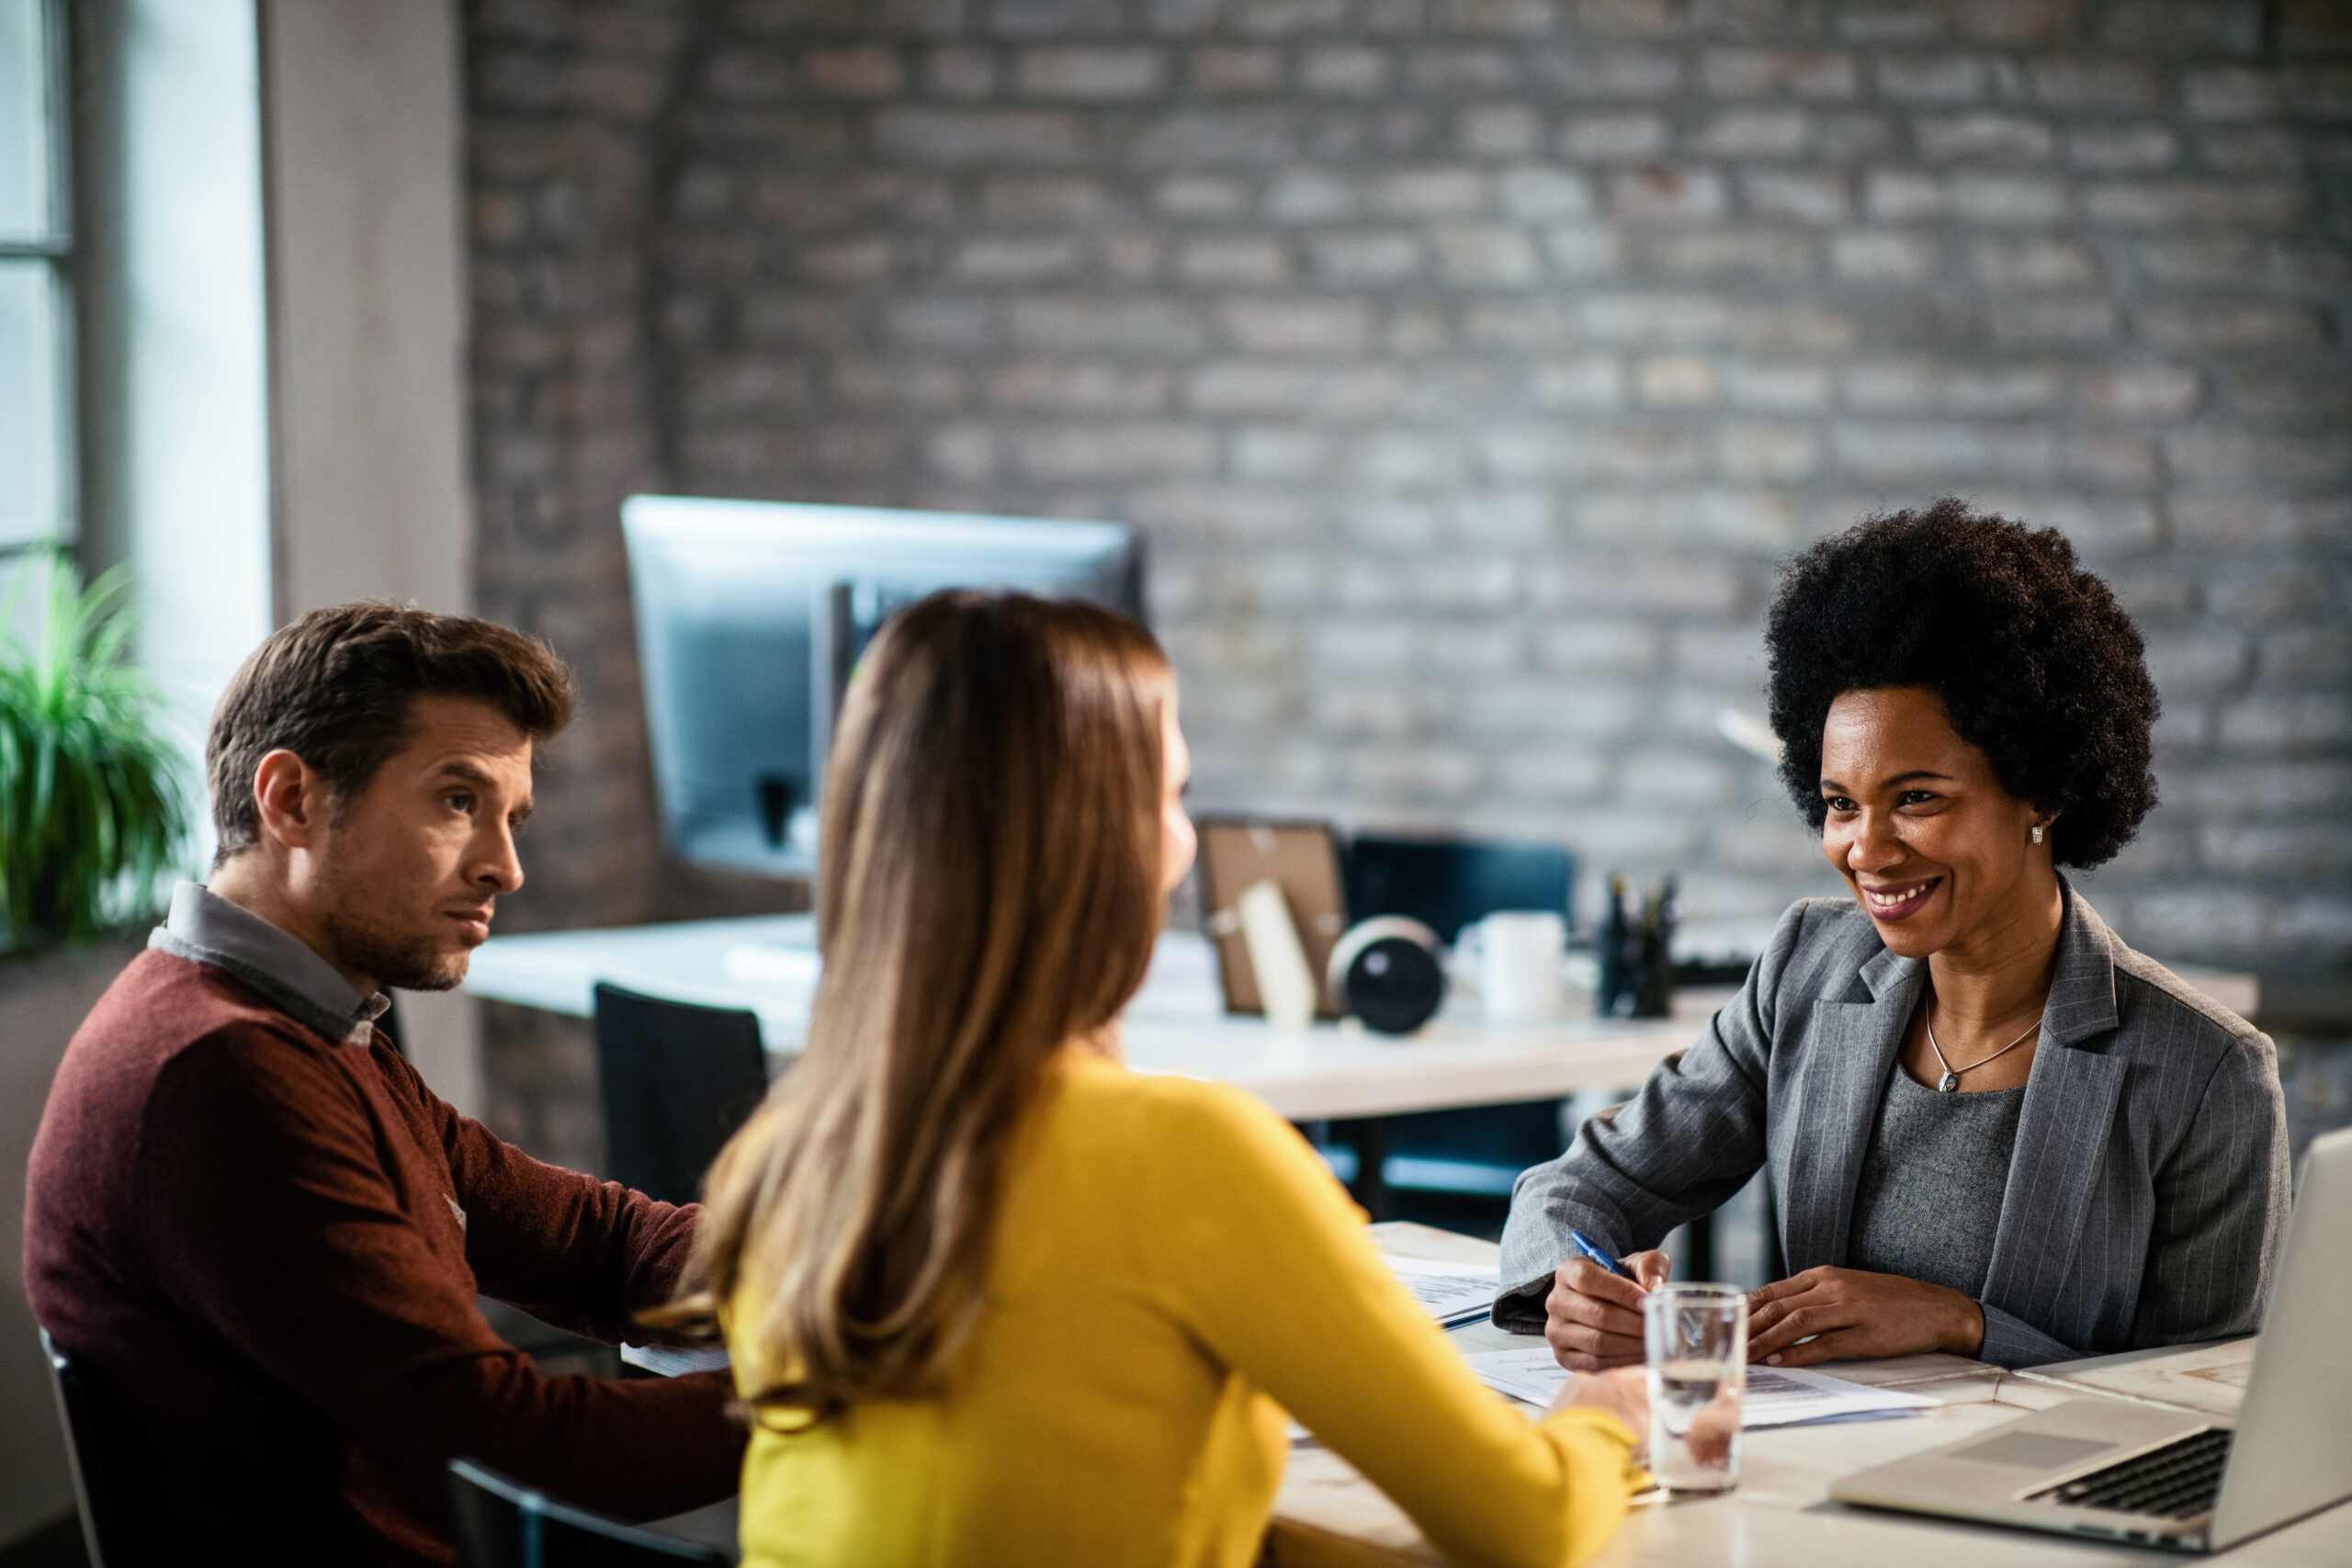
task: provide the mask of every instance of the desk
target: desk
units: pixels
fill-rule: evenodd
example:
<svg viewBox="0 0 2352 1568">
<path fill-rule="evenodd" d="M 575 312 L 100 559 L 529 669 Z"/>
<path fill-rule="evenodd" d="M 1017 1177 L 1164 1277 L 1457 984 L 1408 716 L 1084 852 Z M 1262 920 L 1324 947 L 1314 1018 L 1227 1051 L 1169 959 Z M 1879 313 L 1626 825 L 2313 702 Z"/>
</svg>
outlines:
<svg viewBox="0 0 2352 1568">
<path fill-rule="evenodd" d="M 1290 1120 L 1357 1119 L 1453 1108 L 1562 1098 L 1580 1090 L 1637 1085 L 1661 1057 L 1693 1044 L 1730 990 L 1681 993 L 1671 1019 L 1644 1021 L 1577 1018 L 1544 1025 L 1484 1025 L 1470 1009 L 1451 1007 L 1417 1036 L 1399 1040 L 1325 1023 L 1295 1035 L 1274 1031 L 1261 1019 L 1226 1016 L 1217 998 L 1210 945 L 1194 932 L 1165 932 L 1145 985 L 1122 1021 L 1128 1061 L 1137 1071 L 1180 1073 L 1249 1089 Z M 498 937 L 475 951 L 465 989 L 475 996 L 580 1016 L 592 1013 L 594 987 L 601 981 L 671 999 L 753 1011 L 772 1057 L 789 1057 L 804 1043 L 814 977 L 813 921 L 800 915 Z M 805 976 L 786 961 L 762 964 L 761 954 L 783 955 L 808 953 Z"/>
<path fill-rule="evenodd" d="M 1922 1355 L 1888 1362 L 1839 1363 L 1826 1369 L 1851 1379 L 1930 1393 L 1945 1404 L 1907 1420 L 1751 1431 L 1743 1439 L 1743 1476 L 1739 1490 L 1725 1497 L 1637 1506 L 1592 1563 L 1594 1568 L 1657 1564 L 1810 1568 L 1978 1568 L 1987 1562 L 2074 1568 L 2193 1562 L 2180 1554 L 1851 1508 L 1827 1499 L 1827 1486 L 1843 1474 L 1962 1438 L 2078 1394 L 2023 1381 L 1961 1357 Z M 1314 1445 L 1295 1450 L 1271 1529 L 1272 1561 L 1282 1568 L 1437 1568 L 1442 1561 L 1402 1511 L 1336 1455 Z M 2346 1503 L 2249 1541 L 2214 1561 L 2256 1568 L 2352 1563 L 2352 1505 Z M 1374 1227 L 1384 1251 L 1491 1263 L 1493 1245 L 1418 1225 L 1389 1224 Z M 1452 1333 L 1465 1350 L 1525 1346 L 1528 1342 L 1478 1323 Z"/>
</svg>

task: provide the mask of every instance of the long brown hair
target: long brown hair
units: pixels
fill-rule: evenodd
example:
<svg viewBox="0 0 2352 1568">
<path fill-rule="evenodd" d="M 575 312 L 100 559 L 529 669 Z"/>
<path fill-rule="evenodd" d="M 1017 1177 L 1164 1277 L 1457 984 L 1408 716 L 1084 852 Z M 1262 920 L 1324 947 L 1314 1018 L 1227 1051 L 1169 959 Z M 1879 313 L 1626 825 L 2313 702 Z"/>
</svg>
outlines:
<svg viewBox="0 0 2352 1568">
<path fill-rule="evenodd" d="M 856 1399 L 933 1393 L 978 1318 L 1005 1150 L 1057 1050 L 1100 1036 L 1141 983 L 1159 927 L 1162 708 L 1170 693 L 1166 658 L 1147 630 L 1110 612 L 1079 603 L 960 591 L 936 593 L 899 613 L 876 639 L 853 680 L 826 775 L 820 858 L 819 938 L 824 962 L 805 1053 L 713 1166 L 690 1279 L 706 1304 L 730 1308 L 729 1337 L 751 1351 L 766 1382 L 748 1397 L 754 1410 L 823 1417 Z"/>
</svg>

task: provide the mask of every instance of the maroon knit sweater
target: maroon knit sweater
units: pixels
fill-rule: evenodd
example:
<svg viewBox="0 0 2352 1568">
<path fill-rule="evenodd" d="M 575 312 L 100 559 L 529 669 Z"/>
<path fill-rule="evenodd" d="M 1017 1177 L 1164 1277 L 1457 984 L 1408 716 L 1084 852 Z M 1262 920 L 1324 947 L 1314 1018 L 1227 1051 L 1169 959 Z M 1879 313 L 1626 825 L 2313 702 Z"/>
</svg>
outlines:
<svg viewBox="0 0 2352 1568">
<path fill-rule="evenodd" d="M 469 1455 L 555 1495 L 625 1517 L 652 1517 L 718 1500 L 737 1488 L 745 1434 L 722 1415 L 732 1388 L 724 1373 L 629 1382 L 547 1376 L 493 1334 L 475 1306 L 478 1290 L 584 1336 L 642 1339 L 628 1315 L 666 1297 L 686 1256 L 697 1213 L 531 1159 L 440 1101 L 388 1043 L 335 1043 L 301 1025 L 221 969 L 150 950 L 128 966 L 74 1038 L 56 1077 L 29 1162 L 24 1270 L 35 1315 L 62 1348 L 91 1363 L 125 1416 L 132 1512 L 173 1560 L 232 1556 L 243 1563 L 453 1562 L 444 1472 L 450 1458 Z"/>
</svg>

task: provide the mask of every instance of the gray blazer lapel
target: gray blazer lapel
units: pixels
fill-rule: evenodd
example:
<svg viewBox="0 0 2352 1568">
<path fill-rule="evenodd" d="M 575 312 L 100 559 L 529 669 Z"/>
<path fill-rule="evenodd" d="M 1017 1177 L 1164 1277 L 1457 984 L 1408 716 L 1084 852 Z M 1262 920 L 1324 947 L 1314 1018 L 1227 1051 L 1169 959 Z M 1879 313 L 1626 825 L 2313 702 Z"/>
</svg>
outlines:
<svg viewBox="0 0 2352 1568">
<path fill-rule="evenodd" d="M 2126 1062 L 2102 1053 L 2106 1039 L 2118 1026 L 2112 940 L 2107 927 L 2068 886 L 2057 962 L 2021 1111 L 1984 1297 L 1988 1303 L 2039 1325 L 2071 1343 L 2088 1343 L 2090 1322 L 2068 1323 L 2062 1303 L 2095 1315 L 2097 1298 L 2064 1292 L 2074 1255 L 2109 1152 L 2109 1133 L 2128 1073 Z"/>
<path fill-rule="evenodd" d="M 1787 1272 L 1846 1263 L 1854 1193 L 1890 1071 L 1922 985 L 1923 965 L 1883 950 L 1859 971 L 1871 998 L 1866 1001 L 1815 1001 L 1805 1024 L 1802 1053 L 1792 1076 L 1786 1112 L 1774 1106 L 1770 1144 L 1780 1200 L 1780 1221 Z"/>
</svg>

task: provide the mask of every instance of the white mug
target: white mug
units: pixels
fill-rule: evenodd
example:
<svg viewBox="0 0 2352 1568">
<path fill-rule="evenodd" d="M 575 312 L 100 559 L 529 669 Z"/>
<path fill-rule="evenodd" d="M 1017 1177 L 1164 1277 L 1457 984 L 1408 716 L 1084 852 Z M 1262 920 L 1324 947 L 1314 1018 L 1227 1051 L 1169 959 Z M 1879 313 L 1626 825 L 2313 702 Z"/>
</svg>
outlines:
<svg viewBox="0 0 2352 1568">
<path fill-rule="evenodd" d="M 1566 998 L 1560 972 L 1566 942 L 1566 924 L 1562 914 L 1544 911 L 1503 911 L 1487 915 L 1476 928 L 1480 992 L 1485 1019 L 1491 1022 L 1532 1022 L 1555 1021 L 1566 1015 Z"/>
</svg>

